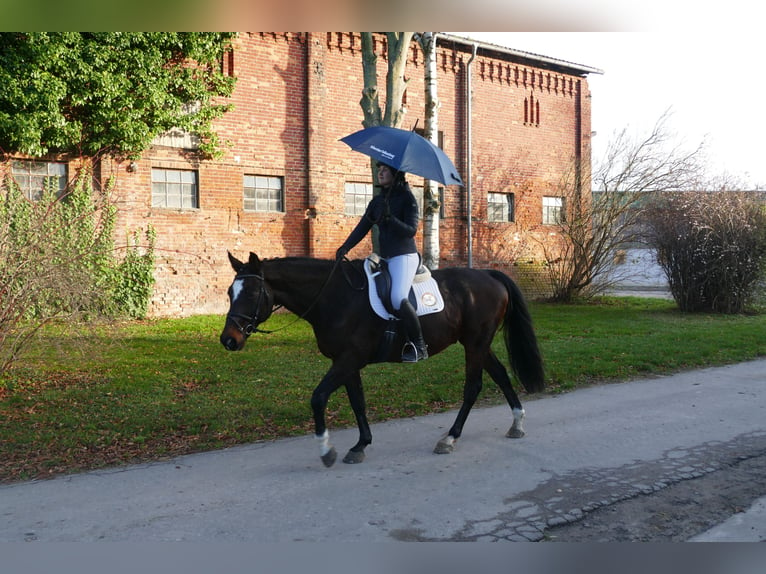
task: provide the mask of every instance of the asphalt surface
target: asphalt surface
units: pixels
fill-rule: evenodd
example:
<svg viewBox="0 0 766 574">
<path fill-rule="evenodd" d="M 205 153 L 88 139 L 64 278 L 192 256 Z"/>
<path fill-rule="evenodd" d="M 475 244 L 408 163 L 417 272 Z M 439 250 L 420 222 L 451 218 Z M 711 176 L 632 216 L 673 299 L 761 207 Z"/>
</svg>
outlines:
<svg viewBox="0 0 766 574">
<path fill-rule="evenodd" d="M 317 441 L 311 436 L 261 443 L 153 463 L 0 486 L 0 542 L 69 541 L 153 542 L 158 541 L 256 542 L 543 541 L 557 528 L 580 525 L 628 502 L 641 503 L 677 487 L 716 477 L 766 456 L 766 360 L 581 389 L 567 394 L 525 399 L 527 436 L 521 439 L 504 438 L 512 418 L 508 406 L 474 409 L 453 454 L 436 456 L 431 450 L 455 418 L 452 412 L 373 425 L 373 439 L 365 463 L 324 468 L 319 459 Z M 692 541 L 766 541 L 766 489 L 746 477 L 738 482 L 738 504 L 725 513 L 717 511 L 683 536 Z M 356 441 L 356 429 L 330 431 L 340 458 Z"/>
</svg>

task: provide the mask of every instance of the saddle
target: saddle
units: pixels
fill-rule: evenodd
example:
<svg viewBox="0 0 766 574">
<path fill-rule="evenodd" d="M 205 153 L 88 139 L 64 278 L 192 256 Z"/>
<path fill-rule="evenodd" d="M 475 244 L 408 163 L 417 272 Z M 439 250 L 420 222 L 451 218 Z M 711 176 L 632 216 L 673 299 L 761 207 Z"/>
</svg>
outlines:
<svg viewBox="0 0 766 574">
<path fill-rule="evenodd" d="M 391 319 L 397 317 L 390 300 L 391 284 L 392 284 L 387 262 L 374 252 L 364 262 L 364 267 L 368 280 L 370 304 L 375 312 L 384 319 Z M 408 298 L 419 316 L 441 311 L 444 307 L 444 302 L 436 282 L 428 268 L 421 263 L 415 276 Z"/>
</svg>

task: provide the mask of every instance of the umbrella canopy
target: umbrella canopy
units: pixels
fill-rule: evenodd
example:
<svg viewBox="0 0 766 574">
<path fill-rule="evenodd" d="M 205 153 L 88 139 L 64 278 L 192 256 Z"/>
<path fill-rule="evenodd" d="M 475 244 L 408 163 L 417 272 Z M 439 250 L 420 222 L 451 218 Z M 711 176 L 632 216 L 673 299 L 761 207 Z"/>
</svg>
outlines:
<svg viewBox="0 0 766 574">
<path fill-rule="evenodd" d="M 371 157 L 400 171 L 413 174 L 448 185 L 464 185 L 453 163 L 439 147 L 414 132 L 386 126 L 374 126 L 358 131 L 340 139 L 353 150 Z"/>
</svg>

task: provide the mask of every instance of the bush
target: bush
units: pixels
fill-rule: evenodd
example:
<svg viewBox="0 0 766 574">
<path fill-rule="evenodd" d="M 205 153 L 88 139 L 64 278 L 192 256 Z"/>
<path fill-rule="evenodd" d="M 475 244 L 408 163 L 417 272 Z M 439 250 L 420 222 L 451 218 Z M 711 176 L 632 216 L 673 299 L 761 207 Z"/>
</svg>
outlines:
<svg viewBox="0 0 766 574">
<path fill-rule="evenodd" d="M 132 318 L 142 318 L 146 315 L 154 281 L 154 259 L 153 252 L 156 234 L 150 226 L 144 233 L 145 244 L 141 245 L 141 234 L 136 230 L 128 239 L 125 255 L 116 268 L 115 284 L 113 288 L 113 300 L 117 313 L 126 315 Z"/>
<path fill-rule="evenodd" d="M 138 234 L 128 244 L 123 257 L 117 257 L 113 239 L 116 209 L 110 198 L 111 183 L 104 186 L 104 190 L 94 192 L 91 175 L 84 169 L 64 194 L 59 197 L 50 186 L 36 202 L 28 200 L 10 176 L 5 179 L 0 196 L 0 373 L 14 361 L 25 343 L 38 328 L 50 320 L 68 318 L 129 316 L 140 317 L 145 314 L 151 292 L 154 236 L 152 230 L 147 231 L 147 245 L 143 248 L 138 245 Z"/>
<path fill-rule="evenodd" d="M 766 206 L 763 195 L 758 192 L 714 192 L 672 193 L 666 195 L 646 211 L 650 235 L 650 244 L 656 251 L 658 262 L 666 274 L 672 295 L 682 311 L 695 312 L 741 313 L 754 301 L 766 272 Z"/>
</svg>

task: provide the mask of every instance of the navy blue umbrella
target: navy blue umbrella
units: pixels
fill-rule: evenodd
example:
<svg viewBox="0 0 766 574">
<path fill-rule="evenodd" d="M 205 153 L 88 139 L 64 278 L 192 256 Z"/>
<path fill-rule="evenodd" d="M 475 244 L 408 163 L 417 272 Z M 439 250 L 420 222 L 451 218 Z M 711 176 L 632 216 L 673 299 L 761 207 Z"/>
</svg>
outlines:
<svg viewBox="0 0 766 574">
<path fill-rule="evenodd" d="M 340 139 L 353 150 L 371 157 L 400 171 L 413 174 L 448 185 L 464 185 L 453 163 L 439 147 L 414 132 L 386 126 L 376 126 L 366 128 Z"/>
</svg>

